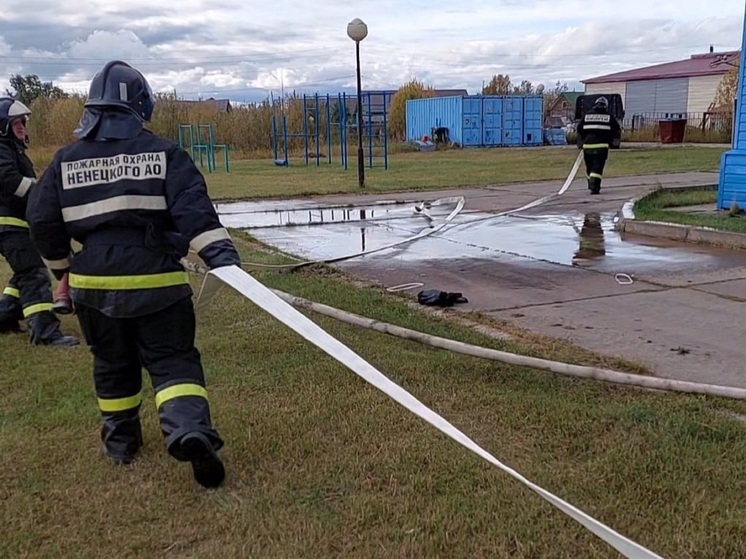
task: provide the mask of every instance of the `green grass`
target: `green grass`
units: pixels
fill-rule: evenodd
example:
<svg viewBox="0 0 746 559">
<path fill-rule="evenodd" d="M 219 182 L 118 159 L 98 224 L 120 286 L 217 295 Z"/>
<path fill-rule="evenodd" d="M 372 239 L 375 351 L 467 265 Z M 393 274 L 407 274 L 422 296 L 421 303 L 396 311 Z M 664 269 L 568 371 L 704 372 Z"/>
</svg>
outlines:
<svg viewBox="0 0 746 559">
<path fill-rule="evenodd" d="M 0 337 L 4 366 L 0 381 L 0 482 L 4 525 L 0 548 L 1 557 L 286 557 L 615 558 L 607 546 L 508 476 L 440 434 L 232 291 L 224 290 L 199 322 L 198 344 L 203 355 L 215 423 L 228 443 L 223 453 L 229 473 L 225 487 L 211 493 L 195 488 L 187 465 L 175 463 L 164 454 L 152 404 L 143 406 L 145 448 L 141 459 L 129 468 L 112 467 L 99 455 L 98 418 L 90 376 L 91 359 L 84 347 L 68 349 L 30 348 L 21 335 Z M 742 558 L 746 537 L 746 508 L 743 503 L 746 474 L 746 425 L 731 414 L 746 414 L 746 405 L 710 398 L 643 391 L 558 376 L 446 352 L 311 315 L 323 327 L 519 472 L 667 558 Z M 399 297 L 374 288 L 356 288 L 344 277 L 323 268 L 293 274 L 257 273 L 267 285 L 365 315 L 432 333 L 501 349 L 514 349 L 524 342 L 507 344 L 406 306 Z M 552 358 L 560 350 L 569 361 L 592 362 L 595 358 L 586 352 L 537 343 L 520 349 Z M 267 251 L 246 245 L 242 248 L 246 260 L 277 262 Z M 65 330 L 78 331 L 74 319 L 64 318 Z M 7 280 L 8 268 L 0 263 L 0 280 Z"/>
<path fill-rule="evenodd" d="M 406 153 L 390 155 L 390 169 L 366 168 L 366 187 L 364 191 L 358 189 L 356 163 L 353 158 L 346 172 L 339 163 L 306 166 L 301 159 L 291 160 L 290 167 L 276 167 L 271 160 L 246 160 L 234 162 L 228 174 L 221 170 L 206 175 L 211 195 L 214 199 L 238 199 L 316 195 L 343 193 L 387 192 L 469 187 L 546 180 L 560 180 L 566 177 L 577 155 L 576 148 L 479 149 L 451 150 L 422 153 Z M 700 147 L 676 147 L 674 148 L 622 149 L 612 151 L 605 172 L 606 177 L 694 171 L 717 171 L 724 148 Z"/>
<path fill-rule="evenodd" d="M 714 209 L 717 199 L 717 191 L 710 189 L 678 190 L 661 190 L 653 193 L 636 203 L 634 210 L 636 220 L 645 221 L 660 221 L 700 227 L 707 227 L 720 230 L 741 233 L 746 233 L 746 217 L 742 214 L 730 216 L 728 211 L 723 211 L 710 215 L 669 210 L 672 208 L 712 204 Z"/>
</svg>

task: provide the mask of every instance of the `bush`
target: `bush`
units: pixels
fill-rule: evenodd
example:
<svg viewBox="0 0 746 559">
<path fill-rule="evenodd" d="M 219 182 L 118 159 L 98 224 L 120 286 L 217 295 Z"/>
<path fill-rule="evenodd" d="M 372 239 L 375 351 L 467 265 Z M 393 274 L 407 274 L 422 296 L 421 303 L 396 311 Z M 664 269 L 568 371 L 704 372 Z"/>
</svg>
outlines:
<svg viewBox="0 0 746 559">
<path fill-rule="evenodd" d="M 431 97 L 434 95 L 433 88 L 413 79 L 408 83 L 401 87 L 393 96 L 388 118 L 388 130 L 390 138 L 401 141 L 406 139 L 406 101 L 413 99 L 418 99 Z"/>
</svg>

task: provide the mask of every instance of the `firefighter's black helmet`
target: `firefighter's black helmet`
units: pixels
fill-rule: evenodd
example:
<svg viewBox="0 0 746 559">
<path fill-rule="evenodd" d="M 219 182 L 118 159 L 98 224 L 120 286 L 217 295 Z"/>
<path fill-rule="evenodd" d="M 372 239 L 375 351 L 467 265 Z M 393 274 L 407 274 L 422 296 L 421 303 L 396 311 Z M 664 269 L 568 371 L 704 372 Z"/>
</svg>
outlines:
<svg viewBox="0 0 746 559">
<path fill-rule="evenodd" d="M 147 122 L 151 120 L 155 100 L 150 86 L 144 76 L 137 70 L 125 62 L 115 60 L 108 63 L 93 78 L 90 86 L 88 98 L 85 104 L 86 107 L 114 107 L 127 110 L 135 114 L 143 121 Z"/>
</svg>

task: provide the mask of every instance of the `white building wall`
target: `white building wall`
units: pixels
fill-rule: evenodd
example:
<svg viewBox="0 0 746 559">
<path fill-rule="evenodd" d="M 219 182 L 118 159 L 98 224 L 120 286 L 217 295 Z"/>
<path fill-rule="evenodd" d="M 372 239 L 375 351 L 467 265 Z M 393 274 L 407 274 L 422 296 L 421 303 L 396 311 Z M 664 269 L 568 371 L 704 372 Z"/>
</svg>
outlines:
<svg viewBox="0 0 746 559">
<path fill-rule="evenodd" d="M 656 83 L 656 100 L 629 99 L 628 95 L 635 92 L 628 87 L 636 82 L 615 82 L 609 83 L 588 84 L 585 88 L 585 94 L 608 94 L 617 93 L 621 95 L 626 109 L 631 104 L 633 109 L 639 105 L 641 110 L 645 105 L 645 112 L 668 112 L 682 110 L 679 102 L 673 103 L 673 107 L 666 107 L 667 103 L 664 99 L 672 92 L 663 92 L 660 84 Z M 719 84 L 723 75 L 715 76 L 697 76 L 688 78 L 688 85 L 686 89 L 686 107 L 685 112 L 692 113 L 702 113 L 708 110 L 713 101 Z M 650 80 L 647 84 L 638 86 L 638 89 L 647 89 L 644 85 L 652 85 L 652 82 L 669 82 L 672 86 L 674 82 L 680 82 L 676 88 L 675 96 L 679 97 L 685 92 L 681 78 L 676 80 Z"/>
<path fill-rule="evenodd" d="M 626 107 L 626 82 L 613 82 L 611 83 L 605 83 L 589 84 L 585 86 L 585 94 L 619 94 L 622 98 L 624 104 Z"/>
<path fill-rule="evenodd" d="M 689 87 L 687 108 L 687 112 L 692 113 L 701 113 L 707 111 L 714 100 L 718 86 L 723 77 L 721 74 L 717 76 L 698 76 L 689 78 Z"/>
</svg>

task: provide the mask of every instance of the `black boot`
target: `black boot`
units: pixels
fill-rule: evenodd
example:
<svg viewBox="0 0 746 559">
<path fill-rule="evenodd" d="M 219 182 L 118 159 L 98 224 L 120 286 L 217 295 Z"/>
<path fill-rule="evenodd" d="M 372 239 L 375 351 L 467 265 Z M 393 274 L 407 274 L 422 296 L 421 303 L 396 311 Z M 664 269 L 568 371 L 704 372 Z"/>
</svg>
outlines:
<svg viewBox="0 0 746 559">
<path fill-rule="evenodd" d="M 20 322 L 23 318 L 22 308 L 18 298 L 8 295 L 4 295 L 0 297 L 0 334 L 22 332 Z"/>
<path fill-rule="evenodd" d="M 28 318 L 30 340 L 31 344 L 36 345 L 67 346 L 75 346 L 79 344 L 79 340 L 76 337 L 63 335 L 59 328 L 59 319 L 50 311 L 44 311 L 34 314 Z"/>
<path fill-rule="evenodd" d="M 138 406 L 137 408 L 111 414 L 105 414 L 101 431 L 104 453 L 117 465 L 126 465 L 133 462 L 142 446 L 143 442 Z"/>
<path fill-rule="evenodd" d="M 13 333 L 19 333 L 23 331 L 20 326 L 19 321 L 11 318 L 0 318 L 0 334 Z"/>
<path fill-rule="evenodd" d="M 209 488 L 215 488 L 221 485 L 225 477 L 225 468 L 216 451 L 213 445 L 209 440 L 207 436 L 199 432 L 193 432 L 185 435 L 180 442 L 180 450 L 182 455 L 191 463 L 195 480 L 204 487 Z"/>
</svg>

